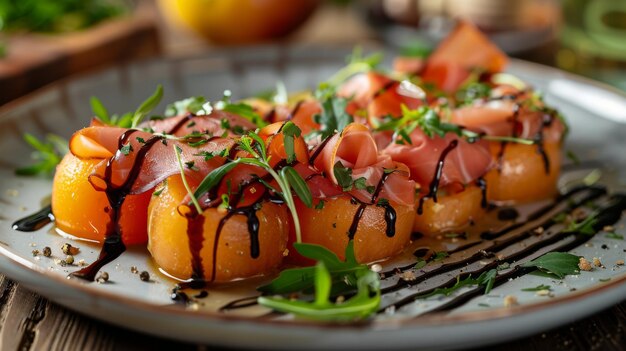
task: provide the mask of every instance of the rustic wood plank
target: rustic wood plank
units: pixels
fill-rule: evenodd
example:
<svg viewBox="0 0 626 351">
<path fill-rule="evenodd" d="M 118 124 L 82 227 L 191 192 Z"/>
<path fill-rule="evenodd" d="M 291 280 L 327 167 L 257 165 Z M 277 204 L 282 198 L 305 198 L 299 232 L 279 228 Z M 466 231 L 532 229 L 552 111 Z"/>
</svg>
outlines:
<svg viewBox="0 0 626 351">
<path fill-rule="evenodd" d="M 9 301 L 5 319 L 0 332 L 0 349 L 5 350 L 29 350 L 35 337 L 37 326 L 44 317 L 47 309 L 47 301 L 43 298 L 19 286 L 17 286 Z"/>
</svg>

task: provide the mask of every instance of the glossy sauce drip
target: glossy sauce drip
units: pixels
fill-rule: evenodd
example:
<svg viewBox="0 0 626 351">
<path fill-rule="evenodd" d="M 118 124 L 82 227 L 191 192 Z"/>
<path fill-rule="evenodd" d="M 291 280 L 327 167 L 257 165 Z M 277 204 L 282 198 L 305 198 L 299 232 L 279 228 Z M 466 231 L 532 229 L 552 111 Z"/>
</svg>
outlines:
<svg viewBox="0 0 626 351">
<path fill-rule="evenodd" d="M 126 249 L 125 245 L 122 240 L 122 231 L 119 224 L 120 212 L 121 207 L 130 191 L 132 186 L 137 178 L 146 155 L 153 145 L 163 139 L 161 136 L 153 136 L 144 143 L 139 150 L 135 151 L 136 155 L 132 167 L 122 185 L 116 187 L 112 182 L 112 169 L 115 156 L 108 160 L 104 178 L 107 186 L 105 192 L 108 199 L 111 210 L 111 221 L 108 223 L 104 242 L 97 260 L 88 266 L 78 271 L 71 273 L 72 276 L 90 281 L 94 280 L 97 273 L 102 267 L 119 257 Z M 120 150 L 128 140 L 137 130 L 130 129 L 123 133 L 118 140 L 118 146 Z"/>
<path fill-rule="evenodd" d="M 11 225 L 14 230 L 25 232 L 32 232 L 40 229 L 46 225 L 54 221 L 55 219 L 51 209 L 51 205 L 47 205 L 37 212 L 24 218 L 20 219 L 16 221 Z"/>
<path fill-rule="evenodd" d="M 312 166 L 314 165 L 314 162 L 321 153 L 322 151 L 330 140 L 334 135 L 335 134 L 333 134 L 322 141 L 311 155 L 309 159 L 309 165 Z"/>
<path fill-rule="evenodd" d="M 548 156 L 545 150 L 544 141 L 544 129 L 552 125 L 554 118 L 554 111 L 550 111 L 543 114 L 542 117 L 542 124 L 541 128 L 537 133 L 534 138 L 534 140 L 537 146 L 537 152 L 541 155 L 544 165 L 544 169 L 547 175 L 550 173 L 550 161 Z"/>
<path fill-rule="evenodd" d="M 481 206 L 482 208 L 486 208 L 488 207 L 487 194 L 487 183 L 485 179 L 481 177 L 476 180 L 476 185 L 480 188 L 481 192 Z"/>
<path fill-rule="evenodd" d="M 424 201 L 432 198 L 434 202 L 437 202 L 437 194 L 443 170 L 445 164 L 445 160 L 449 153 L 453 150 L 458 146 L 458 140 L 453 140 L 442 152 L 439 158 L 433 179 L 430 184 L 428 193 L 420 198 L 418 206 L 417 213 L 421 215 L 423 213 L 423 209 Z"/>
<path fill-rule="evenodd" d="M 198 214 L 194 207 L 191 214 L 187 215 L 187 233 L 189 244 L 189 248 L 191 255 L 192 277 L 193 280 L 204 280 L 204 271 L 202 263 L 201 250 L 202 250 L 204 238 L 203 233 L 205 218 L 202 214 Z"/>
<path fill-rule="evenodd" d="M 392 80 L 388 82 L 382 87 L 382 88 L 377 91 L 376 92 L 372 97 L 368 103 L 368 105 L 372 103 L 379 97 L 387 91 L 396 85 L 398 85 L 400 84 L 396 81 Z"/>
<path fill-rule="evenodd" d="M 377 204 L 378 198 L 387 179 L 391 173 L 386 171 L 381 177 L 372 195 L 370 203 L 362 202 L 352 196 L 351 202 L 356 203 L 360 203 L 354 216 L 348 231 L 348 236 L 349 240 L 353 239 L 357 231 L 359 222 L 362 217 L 365 210 L 368 205 L 375 205 L 379 207 L 383 207 L 385 209 L 386 235 L 392 238 L 395 234 L 396 213 L 392 206 L 387 202 Z"/>
<path fill-rule="evenodd" d="M 518 123 L 518 119 L 521 106 L 516 102 L 513 106 L 513 113 L 511 117 L 511 137 L 515 139 L 518 135 L 517 131 Z M 500 147 L 499 151 L 497 155 L 497 168 L 500 173 L 501 171 L 504 160 L 504 156 L 508 143 L 509 142 L 505 141 L 500 142 Z M 512 99 L 518 98 L 516 94 Z"/>
<path fill-rule="evenodd" d="M 191 120 L 195 117 L 195 115 L 191 113 L 187 113 L 180 121 L 169 130 L 166 134 L 174 134 L 177 132 Z"/>
<path fill-rule="evenodd" d="M 301 101 L 298 101 L 292 110 L 289 114 L 288 118 L 286 119 L 290 120 L 296 115 L 304 102 L 304 100 L 299 100 Z"/>
</svg>

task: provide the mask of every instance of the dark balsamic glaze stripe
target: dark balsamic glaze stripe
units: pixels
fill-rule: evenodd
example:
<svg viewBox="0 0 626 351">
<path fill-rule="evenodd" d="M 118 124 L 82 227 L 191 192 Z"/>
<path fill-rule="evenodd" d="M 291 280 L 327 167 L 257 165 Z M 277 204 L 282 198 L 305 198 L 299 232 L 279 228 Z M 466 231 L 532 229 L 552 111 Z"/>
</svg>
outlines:
<svg viewBox="0 0 626 351">
<path fill-rule="evenodd" d="M 392 238 L 395 234 L 396 213 L 392 206 L 388 203 L 377 204 L 380 193 L 386 181 L 391 174 L 391 172 L 385 172 L 381 177 L 371 197 L 370 203 L 362 202 L 355 197 L 352 197 L 352 202 L 360 204 L 356 211 L 348 231 L 348 237 L 351 241 L 354 237 L 358 228 L 358 225 L 362 217 L 367 206 L 375 205 L 384 208 L 385 212 L 384 218 L 386 223 L 386 235 Z"/>
<path fill-rule="evenodd" d="M 556 233 L 525 247 L 508 256 L 493 261 L 485 265 L 480 269 L 469 272 L 464 272 L 457 277 L 456 276 L 443 284 L 407 296 L 395 302 L 380 309 L 381 312 L 390 307 L 398 309 L 413 302 L 420 297 L 432 293 L 435 289 L 448 288 L 454 286 L 459 278 L 464 279 L 471 275 L 476 277 L 483 273 L 495 268 L 502 263 L 507 263 L 512 264 L 521 260 L 535 253 L 548 246 L 556 243 L 569 237 L 574 237 L 573 241 L 555 248 L 549 251 L 568 251 L 591 239 L 594 235 L 588 235 L 577 233 L 571 233 L 562 230 Z M 621 217 L 622 211 L 626 210 L 626 194 L 617 194 L 610 197 L 607 205 L 598 210 L 597 222 L 594 226 L 594 231 L 599 231 L 605 226 L 615 224 Z M 443 268 L 437 275 L 450 272 L 451 270 L 465 266 L 465 264 L 459 266 L 457 262 L 449 264 L 444 264 L 439 268 Z M 500 284 L 509 278 L 506 274 L 498 275 L 500 280 Z M 520 269 L 516 271 L 519 275 L 525 274 L 532 270 Z M 494 248 L 492 253 L 503 249 L 504 247 Z M 484 291 L 484 288 L 477 288 L 476 292 Z M 456 304 L 450 305 L 456 307 Z"/>
<path fill-rule="evenodd" d="M 167 132 L 167 134 L 174 134 L 180 130 L 183 126 L 187 125 L 187 122 L 194 118 L 196 116 L 195 115 L 191 113 L 187 113 L 177 124 L 172 127 L 170 131 Z"/>
<path fill-rule="evenodd" d="M 119 224 L 120 210 L 125 200 L 138 176 L 147 153 L 155 143 L 162 140 L 163 136 L 154 136 L 149 139 L 137 150 L 133 164 L 127 176 L 122 185 L 117 186 L 112 183 L 112 171 L 115 156 L 108 160 L 104 178 L 106 185 L 105 193 L 108 199 L 111 210 L 111 221 L 108 223 L 104 242 L 97 260 L 86 267 L 69 275 L 90 281 L 94 280 L 97 273 L 102 267 L 119 257 L 126 249 L 125 245 L 122 240 L 122 230 Z M 118 140 L 118 152 L 133 134 L 139 131 L 132 129 L 123 133 Z"/>
<path fill-rule="evenodd" d="M 481 192 L 481 207 L 483 208 L 487 208 L 488 206 L 487 193 L 487 184 L 486 180 L 482 177 L 479 177 L 476 181 L 476 185 L 480 188 Z"/>
<path fill-rule="evenodd" d="M 372 103 L 379 97 L 390 89 L 397 85 L 401 84 L 400 83 L 394 80 L 390 80 L 392 81 L 387 82 L 382 88 L 375 92 L 375 93 L 372 97 L 368 102 L 367 105 L 369 105 Z"/>
<path fill-rule="evenodd" d="M 309 166 L 313 166 L 315 161 L 325 147 L 331 139 L 335 134 L 329 136 L 325 139 L 317 146 L 315 150 L 311 155 L 309 159 Z"/>
<path fill-rule="evenodd" d="M 429 186 L 429 192 L 425 195 L 420 198 L 419 201 L 417 212 L 420 216 L 423 212 L 423 206 L 426 199 L 430 199 L 432 198 L 434 202 L 437 202 L 437 194 L 445 163 L 445 160 L 449 153 L 453 150 L 458 146 L 458 140 L 452 140 L 449 144 L 442 152 L 439 158 L 433 179 Z"/>
<path fill-rule="evenodd" d="M 54 221 L 55 219 L 51 209 L 51 205 L 47 205 L 37 212 L 24 218 L 20 219 L 16 221 L 11 225 L 14 230 L 25 232 L 32 232 L 40 229 L 44 226 Z"/>
<path fill-rule="evenodd" d="M 594 229 L 598 231 L 607 225 L 611 225 L 617 222 L 621 217 L 622 211 L 626 210 L 626 194 L 619 194 L 612 196 L 613 204 L 601 210 L 597 223 L 594 225 Z M 475 297 L 482 295 L 484 292 L 484 287 L 478 287 L 472 289 L 433 309 L 421 315 L 447 311 L 460 307 Z M 494 287 L 501 285 L 511 279 L 519 277 L 529 273 L 536 269 L 532 267 L 522 267 L 518 265 L 505 273 L 498 274 L 495 279 Z M 574 234 L 574 240 L 552 249 L 551 251 L 562 252 L 567 252 L 589 241 L 594 236 L 583 234 Z M 518 253 L 521 257 L 524 253 L 532 247 Z M 535 251 L 542 247 L 534 247 Z M 480 274 L 479 271 L 473 274 Z"/>
<path fill-rule="evenodd" d="M 474 254 L 462 260 L 437 267 L 429 271 L 425 271 L 421 274 L 417 276 L 415 280 L 411 281 L 398 280 L 397 284 L 383 289 L 384 292 L 396 291 L 407 285 L 415 285 L 432 277 L 443 273 L 450 268 L 458 268 L 483 259 L 490 254 L 527 238 L 532 235 L 534 229 L 540 227 L 547 227 L 554 224 L 552 217 L 559 213 L 572 211 L 572 210 L 607 193 L 604 188 L 592 187 L 583 187 L 574 189 L 561 197 L 554 203 L 541 209 L 530 216 L 527 222 L 510 225 L 499 231 L 494 233 L 483 233 L 482 240 L 470 243 L 447 253 L 451 254 L 463 251 L 463 250 L 486 242 L 491 243 Z M 410 264 L 405 266 L 381 273 L 382 279 L 392 278 L 396 274 L 413 268 L 415 264 Z M 500 238 L 515 232 L 519 232 L 521 234 L 515 234 L 510 237 L 503 240 L 496 240 Z M 569 203 L 572 198 L 582 192 L 584 196 Z M 539 220 L 549 214 L 549 217 L 539 223 L 532 223 Z"/>
</svg>

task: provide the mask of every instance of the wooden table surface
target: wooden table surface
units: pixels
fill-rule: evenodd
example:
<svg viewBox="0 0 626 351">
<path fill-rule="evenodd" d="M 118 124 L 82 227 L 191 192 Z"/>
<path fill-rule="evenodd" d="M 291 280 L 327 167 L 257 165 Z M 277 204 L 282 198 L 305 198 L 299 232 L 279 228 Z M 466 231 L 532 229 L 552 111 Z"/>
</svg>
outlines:
<svg viewBox="0 0 626 351">
<path fill-rule="evenodd" d="M 224 348 L 205 345 L 188 344 L 139 333 L 105 323 L 79 314 L 62 307 L 27 289 L 0 274 L 0 350 L 135 350 L 139 349 L 162 350 L 219 350 Z M 626 350 L 626 301 L 618 305 L 578 321 L 573 321 L 568 325 L 525 338 L 484 348 L 480 350 L 506 350 L 506 351 L 539 349 L 544 350 Z M 373 34 L 351 11 L 340 9 L 322 9 L 304 28 L 293 36 L 299 41 L 320 42 L 332 37 L 334 41 L 353 43 L 356 37 L 362 42 L 374 38 Z M 163 30 L 165 51 L 171 55 L 183 55 L 192 51 L 206 48 L 200 41 L 177 30 Z M 340 22 L 345 30 L 338 33 L 327 30 L 334 27 L 319 24 L 332 21 Z M 551 56 L 544 52 L 538 61 L 549 60 Z M 533 55 L 523 57 L 533 59 Z"/>
</svg>

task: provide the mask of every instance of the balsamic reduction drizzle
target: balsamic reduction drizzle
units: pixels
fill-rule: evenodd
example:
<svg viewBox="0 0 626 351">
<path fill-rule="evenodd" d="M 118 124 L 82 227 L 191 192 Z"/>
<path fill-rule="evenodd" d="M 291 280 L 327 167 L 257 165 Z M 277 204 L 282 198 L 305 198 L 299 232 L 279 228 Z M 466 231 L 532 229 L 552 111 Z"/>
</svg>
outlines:
<svg viewBox="0 0 626 351">
<path fill-rule="evenodd" d="M 136 151 L 135 159 L 129 173 L 121 186 L 115 186 L 112 182 L 113 163 L 115 156 L 110 159 L 107 163 L 104 178 L 106 185 L 105 193 L 108 199 L 111 210 L 111 221 L 108 223 L 104 242 L 97 260 L 81 270 L 71 273 L 70 276 L 76 277 L 90 281 L 94 280 L 96 275 L 101 268 L 121 255 L 126 249 L 125 245 L 122 240 L 122 230 L 119 224 L 120 210 L 125 200 L 138 176 L 147 153 L 155 143 L 163 139 L 161 136 L 153 136 L 142 144 L 139 150 Z M 128 140 L 137 130 L 131 129 L 123 133 L 118 140 L 118 150 L 121 149 Z"/>
<path fill-rule="evenodd" d="M 314 165 L 314 162 L 321 153 L 322 151 L 330 140 L 334 135 L 330 135 L 332 136 L 329 136 L 325 139 L 317 146 L 315 150 L 311 155 L 309 159 L 309 165 L 312 166 Z"/>
<path fill-rule="evenodd" d="M 351 224 L 347 233 L 349 240 L 352 240 L 357 231 L 359 222 L 362 217 L 365 210 L 368 205 L 375 205 L 378 207 L 383 207 L 385 211 L 386 233 L 387 237 L 393 237 L 395 234 L 396 213 L 392 206 L 387 202 L 377 204 L 378 198 L 387 179 L 391 173 L 386 171 L 381 177 L 372 195 L 370 203 L 363 202 L 352 196 L 351 202 L 360 204 L 356 211 Z"/>
<path fill-rule="evenodd" d="M 20 219 L 16 221 L 11 225 L 14 230 L 25 232 L 32 232 L 40 229 L 44 226 L 54 221 L 55 219 L 51 209 L 51 205 L 49 205 L 44 207 L 40 210 L 35 213 L 24 218 Z"/>
<path fill-rule="evenodd" d="M 198 214 L 194 207 L 190 214 L 186 215 L 187 221 L 187 233 L 189 244 L 189 248 L 192 258 L 191 257 L 192 275 L 192 280 L 200 280 L 204 279 L 204 271 L 202 263 L 202 258 L 200 254 L 203 246 L 203 229 L 205 221 L 205 217 L 201 214 Z"/>
<path fill-rule="evenodd" d="M 182 127 L 186 125 L 188 121 L 189 121 L 195 117 L 195 115 L 191 113 L 187 113 L 177 124 L 172 127 L 170 131 L 167 132 L 167 134 L 174 134 L 179 131 Z"/>
<path fill-rule="evenodd" d="M 430 184 L 428 193 L 420 198 L 418 206 L 417 212 L 420 216 L 423 212 L 424 200 L 432 198 L 434 202 L 437 202 L 437 193 L 443 170 L 446 158 L 451 151 L 455 149 L 458 145 L 458 140 L 452 140 L 446 148 L 442 152 L 439 158 L 433 179 Z"/>
<path fill-rule="evenodd" d="M 481 177 L 476 180 L 476 185 L 480 188 L 481 192 L 481 206 L 482 208 L 486 208 L 488 207 L 487 194 L 487 183 L 485 179 Z"/>
</svg>

